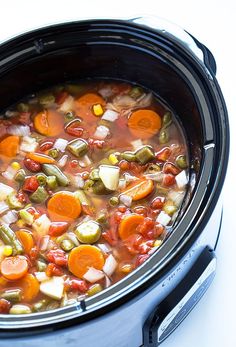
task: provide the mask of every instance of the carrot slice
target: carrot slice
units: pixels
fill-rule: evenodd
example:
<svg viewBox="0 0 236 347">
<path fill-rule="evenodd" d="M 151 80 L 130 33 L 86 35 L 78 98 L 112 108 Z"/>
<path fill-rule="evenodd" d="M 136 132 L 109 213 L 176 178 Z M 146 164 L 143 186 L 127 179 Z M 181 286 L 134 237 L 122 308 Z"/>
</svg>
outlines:
<svg viewBox="0 0 236 347">
<path fill-rule="evenodd" d="M 129 196 L 132 197 L 132 200 L 135 201 L 145 198 L 147 196 L 153 191 L 154 185 L 152 180 L 139 180 L 137 183 L 137 181 L 130 185 L 128 189 L 121 193 Z"/>
<path fill-rule="evenodd" d="M 161 127 L 161 119 L 159 115 L 155 112 L 151 110 L 143 109 L 135 111 L 131 114 L 131 115 L 128 121 L 128 126 L 131 133 L 133 135 L 138 138 L 145 139 L 147 139 L 153 136 L 158 132 Z"/>
<path fill-rule="evenodd" d="M 28 263 L 25 257 L 21 256 L 12 256 L 6 258 L 1 262 L 0 269 L 3 276 L 7 279 L 12 280 L 16 280 L 21 278 L 27 273 L 28 269 Z"/>
<path fill-rule="evenodd" d="M 94 115 L 92 111 L 92 106 L 96 104 L 100 104 L 104 107 L 105 103 L 104 99 L 100 96 L 94 93 L 87 93 L 82 96 L 75 101 L 76 106 L 78 111 L 78 115 L 81 117 L 86 119 L 87 120 L 92 119 L 90 118 L 94 119 Z"/>
<path fill-rule="evenodd" d="M 70 271 L 71 272 L 76 276 L 80 278 L 82 278 L 89 268 L 89 267 L 93 267 L 96 269 L 100 270 L 103 268 L 104 264 L 104 258 L 102 253 L 99 248 L 95 246 L 87 245 L 80 245 L 82 246 L 75 247 L 70 253 L 68 260 L 68 267 Z"/>
<path fill-rule="evenodd" d="M 136 230 L 136 229 L 140 223 L 141 224 L 144 220 L 144 216 L 137 214 L 131 214 L 126 216 L 121 220 L 118 231 L 119 235 L 122 240 L 125 240 L 132 235 L 137 233 Z"/>
<path fill-rule="evenodd" d="M 38 132 L 43 135 L 50 136 L 56 136 L 60 134 L 63 130 L 63 125 L 64 125 L 62 116 L 58 113 L 55 111 L 49 110 L 45 110 L 40 112 L 34 117 L 34 126 L 37 132 Z"/>
<path fill-rule="evenodd" d="M 30 302 L 36 298 L 39 292 L 39 283 L 37 279 L 31 274 L 26 274 L 22 279 L 14 283 L 14 286 L 20 287 L 22 290 L 22 300 L 26 302 Z"/>
<path fill-rule="evenodd" d="M 55 160 L 51 157 L 44 154 L 36 153 L 28 153 L 26 157 L 35 161 L 42 164 L 51 164 L 55 163 Z"/>
<path fill-rule="evenodd" d="M 0 154 L 2 154 L 8 157 L 15 157 L 18 152 L 19 148 L 19 144 L 20 140 L 19 136 L 16 136 L 12 135 L 14 136 L 9 136 L 0 142 Z"/>
<path fill-rule="evenodd" d="M 23 246 L 24 250 L 26 254 L 29 254 L 34 245 L 34 241 L 32 236 L 30 232 L 26 230 L 22 229 L 15 232 L 15 233 L 17 237 L 20 241 Z"/>
<path fill-rule="evenodd" d="M 73 194 L 73 193 L 66 191 L 62 191 L 64 192 L 59 192 L 54 194 L 50 199 L 48 202 L 48 212 L 51 219 L 51 220 L 56 221 L 65 221 L 69 222 L 74 220 L 79 217 L 79 216 L 81 212 L 81 205 L 79 201 Z"/>
</svg>

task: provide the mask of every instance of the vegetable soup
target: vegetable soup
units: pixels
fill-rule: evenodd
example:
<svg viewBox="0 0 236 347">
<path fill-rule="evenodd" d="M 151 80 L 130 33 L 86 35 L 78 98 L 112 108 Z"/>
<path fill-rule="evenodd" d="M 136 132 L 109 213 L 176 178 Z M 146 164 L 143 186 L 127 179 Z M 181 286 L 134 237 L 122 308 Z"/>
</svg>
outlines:
<svg viewBox="0 0 236 347">
<path fill-rule="evenodd" d="M 6 111 L 0 122 L 0 309 L 0 313 L 23 314 L 48 310 L 69 305 L 96 294 L 129 274 L 150 257 L 153 252 L 157 251 L 168 236 L 179 213 L 188 186 L 188 156 L 186 142 L 175 115 L 165 104 L 149 91 L 138 86 L 116 81 L 85 81 L 78 83 L 56 86 L 26 98 Z"/>
</svg>

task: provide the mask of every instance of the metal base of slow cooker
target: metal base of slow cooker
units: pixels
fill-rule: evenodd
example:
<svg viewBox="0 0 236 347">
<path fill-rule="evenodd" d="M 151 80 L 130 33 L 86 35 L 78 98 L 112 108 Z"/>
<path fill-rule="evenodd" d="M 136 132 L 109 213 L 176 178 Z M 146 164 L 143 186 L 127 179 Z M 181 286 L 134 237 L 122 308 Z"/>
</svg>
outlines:
<svg viewBox="0 0 236 347">
<path fill-rule="evenodd" d="M 169 272 L 165 273 L 160 280 L 141 294 L 132 300 L 109 313 L 79 325 L 59 330 L 50 330 L 44 329 L 36 334 L 30 331 L 20 338 L 20 331 L 18 336 L 4 338 L 1 335 L 0 347 L 4 347 L 8 345 L 16 347 L 41 347 L 42 340 L 44 347 L 56 347 L 60 346 L 73 347 L 78 346 L 95 347 L 154 347 L 159 345 L 181 322 L 188 314 L 203 295 L 213 279 L 216 267 L 216 259 L 214 254 L 214 250 L 217 242 L 221 224 L 222 206 L 221 201 L 219 200 L 202 234 L 180 259 L 175 259 L 175 263 Z"/>
</svg>

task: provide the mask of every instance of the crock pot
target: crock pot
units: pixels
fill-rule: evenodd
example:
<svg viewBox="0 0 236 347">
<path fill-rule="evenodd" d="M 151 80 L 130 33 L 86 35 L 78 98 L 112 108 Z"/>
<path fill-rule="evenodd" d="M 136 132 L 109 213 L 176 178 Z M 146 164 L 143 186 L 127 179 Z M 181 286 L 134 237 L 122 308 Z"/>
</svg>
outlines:
<svg viewBox="0 0 236 347">
<path fill-rule="evenodd" d="M 227 166 L 229 147 L 229 130 L 226 106 L 219 86 L 216 79 L 216 66 L 214 58 L 207 48 L 185 31 L 159 19 L 139 17 L 131 20 L 98 20 L 92 19 L 53 25 L 28 32 L 1 44 L 0 49 L 0 82 L 1 88 L 0 109 L 3 113 L 8 106 L 29 93 L 59 82 L 88 78 L 115 79 L 133 82 L 150 89 L 173 108 L 177 114 L 186 134 L 191 164 L 189 189 L 180 217 L 161 248 L 136 270 L 121 281 L 95 296 L 79 302 L 74 305 L 46 312 L 24 315 L 0 315 L 0 346 L 30 347 L 49 346 L 125 347 L 158 346 L 180 323 L 188 314 L 206 291 L 214 276 L 216 268 L 215 250 L 220 230 L 222 214 L 222 203 L 220 198 Z"/>
</svg>

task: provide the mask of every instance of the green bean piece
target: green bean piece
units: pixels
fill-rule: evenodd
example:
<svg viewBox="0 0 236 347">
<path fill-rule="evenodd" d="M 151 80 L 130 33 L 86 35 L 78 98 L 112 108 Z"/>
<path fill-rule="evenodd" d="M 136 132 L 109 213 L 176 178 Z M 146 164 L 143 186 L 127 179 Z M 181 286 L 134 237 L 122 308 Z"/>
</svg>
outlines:
<svg viewBox="0 0 236 347">
<path fill-rule="evenodd" d="M 99 173 L 99 169 L 93 169 L 90 174 L 89 177 L 91 180 L 95 181 L 100 179 Z"/>
<path fill-rule="evenodd" d="M 64 117 L 66 121 L 70 121 L 74 119 L 75 117 L 74 113 L 72 112 L 74 111 L 68 111 L 64 116 Z"/>
<path fill-rule="evenodd" d="M 89 221 L 80 223 L 77 227 L 75 231 L 75 233 L 79 241 L 83 243 L 93 244 L 94 243 L 100 238 L 101 234 L 101 229 L 100 225 L 97 222 L 90 220 Z"/>
<path fill-rule="evenodd" d="M 29 306 L 25 305 L 17 304 L 12 306 L 9 312 L 11 314 L 28 314 L 32 312 Z"/>
<path fill-rule="evenodd" d="M 0 225 L 0 237 L 5 244 L 8 245 L 12 246 L 13 250 L 13 255 L 22 254 L 23 252 L 23 248 L 19 240 L 17 239 L 15 234 L 13 230 L 7 225 Z"/>
<path fill-rule="evenodd" d="M 88 296 L 92 296 L 102 291 L 103 289 L 101 285 L 99 284 L 95 284 L 93 285 L 88 289 L 87 294 Z"/>
<path fill-rule="evenodd" d="M 42 272 L 46 270 L 47 266 L 46 262 L 44 260 L 40 259 L 41 260 L 37 260 L 36 265 L 37 263 L 37 270 L 40 272 Z"/>
<path fill-rule="evenodd" d="M 164 144 L 168 142 L 169 140 L 169 134 L 167 130 L 164 130 L 162 129 L 159 134 L 159 140 L 160 144 Z"/>
<path fill-rule="evenodd" d="M 67 145 L 67 149 L 75 156 L 79 158 L 84 156 L 88 151 L 88 145 L 86 141 L 81 139 L 77 139 L 72 141 Z"/>
<path fill-rule="evenodd" d="M 40 186 L 45 186 L 47 182 L 47 176 L 45 174 L 41 173 L 38 173 L 36 177 L 38 182 Z"/>
<path fill-rule="evenodd" d="M 39 312 L 45 309 L 46 306 L 49 302 L 49 300 L 45 299 L 43 299 L 39 301 L 34 304 L 32 308 L 33 310 L 33 312 Z"/>
<path fill-rule="evenodd" d="M 27 211 L 28 210 L 22 209 L 24 210 L 20 210 L 19 213 L 20 217 L 26 224 L 31 225 L 33 224 L 34 218 L 32 214 Z"/>
<path fill-rule="evenodd" d="M 96 221 L 100 224 L 106 224 L 107 220 L 107 213 L 105 212 L 100 212 L 96 219 Z"/>
<path fill-rule="evenodd" d="M 68 186 L 70 182 L 66 175 L 55 165 L 49 164 L 43 164 L 42 167 L 44 173 L 48 176 L 55 176 L 58 184 L 61 186 Z"/>
<path fill-rule="evenodd" d="M 58 186 L 56 176 L 48 176 L 46 180 L 46 183 L 48 187 L 52 190 L 56 189 Z"/>
<path fill-rule="evenodd" d="M 48 151 L 48 155 L 54 159 L 55 159 L 59 156 L 59 152 L 56 148 L 52 148 Z"/>
<path fill-rule="evenodd" d="M 24 170 L 22 169 L 20 169 L 20 171 L 19 169 L 14 177 L 14 180 L 19 183 L 23 183 L 26 177 L 26 174 Z"/>
<path fill-rule="evenodd" d="M 93 186 L 92 187 L 93 193 L 97 195 L 111 194 L 109 193 L 112 193 L 108 190 L 107 189 L 101 180 L 94 182 Z"/>
<path fill-rule="evenodd" d="M 39 186 L 35 192 L 31 194 L 29 198 L 30 198 L 31 201 L 35 203 L 41 203 L 46 201 L 46 200 L 49 196 L 47 192 L 44 187 L 40 186 Z"/>
<path fill-rule="evenodd" d="M 41 95 L 38 97 L 39 103 L 43 106 L 47 106 L 52 105 L 55 101 L 55 97 L 51 94 L 47 94 L 49 95 Z"/>
<path fill-rule="evenodd" d="M 171 112 L 167 111 L 164 115 L 162 119 L 162 130 L 166 129 L 172 122 L 172 117 Z"/>
<path fill-rule="evenodd" d="M 89 190 L 94 184 L 95 182 L 93 180 L 89 179 L 88 178 L 85 182 L 83 189 L 85 190 Z"/>
<path fill-rule="evenodd" d="M 187 160 L 185 155 L 179 155 L 176 159 L 176 163 L 179 168 L 182 169 L 186 169 L 188 167 Z"/>
<path fill-rule="evenodd" d="M 114 196 L 115 197 L 111 197 L 109 200 L 109 204 L 112 206 L 114 206 L 118 205 L 119 201 L 119 199 L 118 198 Z"/>
<path fill-rule="evenodd" d="M 137 160 L 142 164 L 145 164 L 155 159 L 155 155 L 153 149 L 149 146 L 145 146 L 136 151 L 136 156 Z"/>
<path fill-rule="evenodd" d="M 123 159 L 129 162 L 133 162 L 137 161 L 137 159 L 136 154 L 132 152 L 127 151 L 123 153 L 121 153 L 121 159 Z"/>
<path fill-rule="evenodd" d="M 19 103 L 17 106 L 17 110 L 20 112 L 28 112 L 29 110 L 29 105 L 25 103 Z"/>
<path fill-rule="evenodd" d="M 60 244 L 61 247 L 64 251 L 68 252 L 74 248 L 75 247 L 74 243 L 70 240 L 68 239 L 64 239 Z"/>
<path fill-rule="evenodd" d="M 22 295 L 21 289 L 10 289 L 12 290 L 7 290 L 0 294 L 0 297 L 11 302 L 12 303 L 16 303 L 21 301 L 21 293 Z"/>
<path fill-rule="evenodd" d="M 143 89 L 141 87 L 135 86 L 130 90 L 129 94 L 132 98 L 137 99 L 143 95 L 144 93 Z"/>
<path fill-rule="evenodd" d="M 86 205 L 91 206 L 91 204 L 89 200 L 83 190 L 77 190 L 74 194 L 77 199 L 79 200 L 82 205 Z"/>
<path fill-rule="evenodd" d="M 20 209 L 24 207 L 24 204 L 22 202 L 21 203 L 17 197 L 16 198 L 15 192 L 11 192 L 13 193 L 10 193 L 7 197 L 6 201 L 8 205 L 11 209 Z"/>
</svg>

